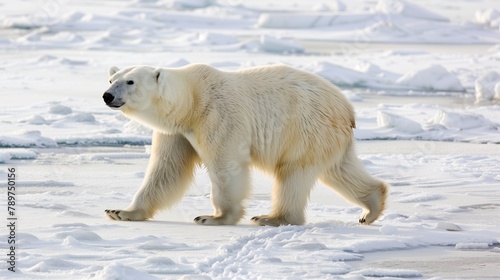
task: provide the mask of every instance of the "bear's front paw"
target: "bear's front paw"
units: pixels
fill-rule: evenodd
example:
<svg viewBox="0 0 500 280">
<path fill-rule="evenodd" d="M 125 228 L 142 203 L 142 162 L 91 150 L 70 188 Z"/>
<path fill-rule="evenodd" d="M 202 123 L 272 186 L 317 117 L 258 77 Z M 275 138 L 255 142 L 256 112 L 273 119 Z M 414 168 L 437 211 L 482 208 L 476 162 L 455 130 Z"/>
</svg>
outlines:
<svg viewBox="0 0 500 280">
<path fill-rule="evenodd" d="M 106 209 L 105 212 L 108 218 L 113 219 L 111 220 L 128 221 L 138 221 L 144 220 L 148 219 L 146 218 L 138 211 L 115 210 L 112 210 Z"/>
</svg>

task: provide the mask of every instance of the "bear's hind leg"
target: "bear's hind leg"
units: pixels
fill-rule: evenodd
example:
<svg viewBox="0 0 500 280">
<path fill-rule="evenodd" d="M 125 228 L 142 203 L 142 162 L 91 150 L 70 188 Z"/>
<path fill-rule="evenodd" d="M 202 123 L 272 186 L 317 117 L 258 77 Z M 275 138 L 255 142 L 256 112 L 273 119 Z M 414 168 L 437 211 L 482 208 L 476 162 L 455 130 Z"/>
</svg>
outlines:
<svg viewBox="0 0 500 280">
<path fill-rule="evenodd" d="M 365 169 L 362 163 L 355 154 L 352 145 L 346 153 L 342 162 L 333 166 L 326 171 L 320 178 L 322 182 L 347 200 L 365 209 L 358 222 L 364 224 L 369 224 L 376 220 L 384 210 L 388 189 L 387 185 L 383 182 L 371 176 Z"/>
<path fill-rule="evenodd" d="M 272 203 L 272 210 L 270 214 L 253 217 L 251 220 L 254 224 L 262 226 L 301 225 L 305 223 L 305 211 L 310 194 L 310 192 L 316 180 L 316 174 L 313 169 L 292 168 L 288 169 L 282 168 L 275 173 L 276 180 L 273 188 Z"/>
<path fill-rule="evenodd" d="M 145 220 L 151 218 L 159 210 L 170 207 L 176 202 L 181 199 L 193 177 L 194 173 L 194 168 L 199 161 L 199 157 L 189 142 L 181 135 L 168 135 L 155 132 L 153 138 L 150 160 L 146 174 L 142 184 L 129 207 L 124 210 L 105 210 L 106 215 L 111 219 L 115 220 L 132 221 Z"/>
</svg>

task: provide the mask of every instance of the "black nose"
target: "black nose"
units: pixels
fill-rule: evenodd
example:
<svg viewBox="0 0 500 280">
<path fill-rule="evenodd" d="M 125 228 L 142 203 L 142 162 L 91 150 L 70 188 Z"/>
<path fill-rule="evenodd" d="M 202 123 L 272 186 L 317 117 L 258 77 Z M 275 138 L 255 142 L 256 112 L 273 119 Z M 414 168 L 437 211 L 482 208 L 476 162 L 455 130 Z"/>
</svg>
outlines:
<svg viewBox="0 0 500 280">
<path fill-rule="evenodd" d="M 107 104 L 111 103 L 114 99 L 114 96 L 111 94 L 107 92 L 105 92 L 103 96 L 104 102 Z"/>
</svg>

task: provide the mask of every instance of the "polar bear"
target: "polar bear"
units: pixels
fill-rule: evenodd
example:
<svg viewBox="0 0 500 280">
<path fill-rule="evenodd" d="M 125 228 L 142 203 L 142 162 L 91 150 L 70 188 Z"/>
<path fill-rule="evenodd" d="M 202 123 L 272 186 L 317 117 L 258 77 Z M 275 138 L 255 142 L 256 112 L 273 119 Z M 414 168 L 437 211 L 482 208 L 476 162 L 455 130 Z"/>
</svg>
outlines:
<svg viewBox="0 0 500 280">
<path fill-rule="evenodd" d="M 147 66 L 136 66 L 119 70 L 116 66 L 109 69 L 110 85 L 102 97 L 109 108 L 118 109 L 128 117 L 154 129 L 150 161 L 143 182 L 130 205 L 124 210 L 104 210 L 108 217 L 115 220 L 144 220 L 152 218 L 157 211 L 171 206 L 180 200 L 193 178 L 195 166 L 203 163 L 211 180 L 211 202 L 214 208 L 214 214 L 195 217 L 194 222 L 203 225 L 230 225 L 238 223 L 245 213 L 243 202 L 250 194 L 250 167 L 256 167 L 275 176 L 275 181 L 272 193 L 272 208 L 269 214 L 250 218 L 256 225 L 300 225 L 305 223 L 305 211 L 311 189 L 318 179 L 334 191 L 352 203 L 365 209 L 358 222 L 368 224 L 376 220 L 384 209 L 388 190 L 386 184 L 370 175 L 355 154 L 353 135 L 355 120 L 353 107 L 337 87 L 318 76 L 283 65 L 263 66 L 232 72 L 224 72 L 207 65 L 193 64 L 180 68 L 155 68 Z"/>
</svg>

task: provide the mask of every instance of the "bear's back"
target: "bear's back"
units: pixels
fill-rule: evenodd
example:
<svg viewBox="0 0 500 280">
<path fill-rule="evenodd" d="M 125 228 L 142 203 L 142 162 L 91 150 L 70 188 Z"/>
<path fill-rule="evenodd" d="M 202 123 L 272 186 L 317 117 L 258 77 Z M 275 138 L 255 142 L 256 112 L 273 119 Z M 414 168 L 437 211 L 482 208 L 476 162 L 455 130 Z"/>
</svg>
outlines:
<svg viewBox="0 0 500 280">
<path fill-rule="evenodd" d="M 336 147 L 346 147 L 352 142 L 352 129 L 355 125 L 354 118 L 354 111 L 351 105 L 338 88 L 319 76 L 282 65 L 274 65 L 247 69 L 232 73 L 236 89 L 230 93 L 245 101 L 234 103 L 244 105 L 240 110 L 251 125 L 251 145 L 252 157 L 263 165 L 273 166 L 280 162 L 284 163 L 288 161 L 302 161 L 306 164 L 322 161 L 332 157 L 334 153 L 344 153 L 333 149 Z"/>
</svg>

